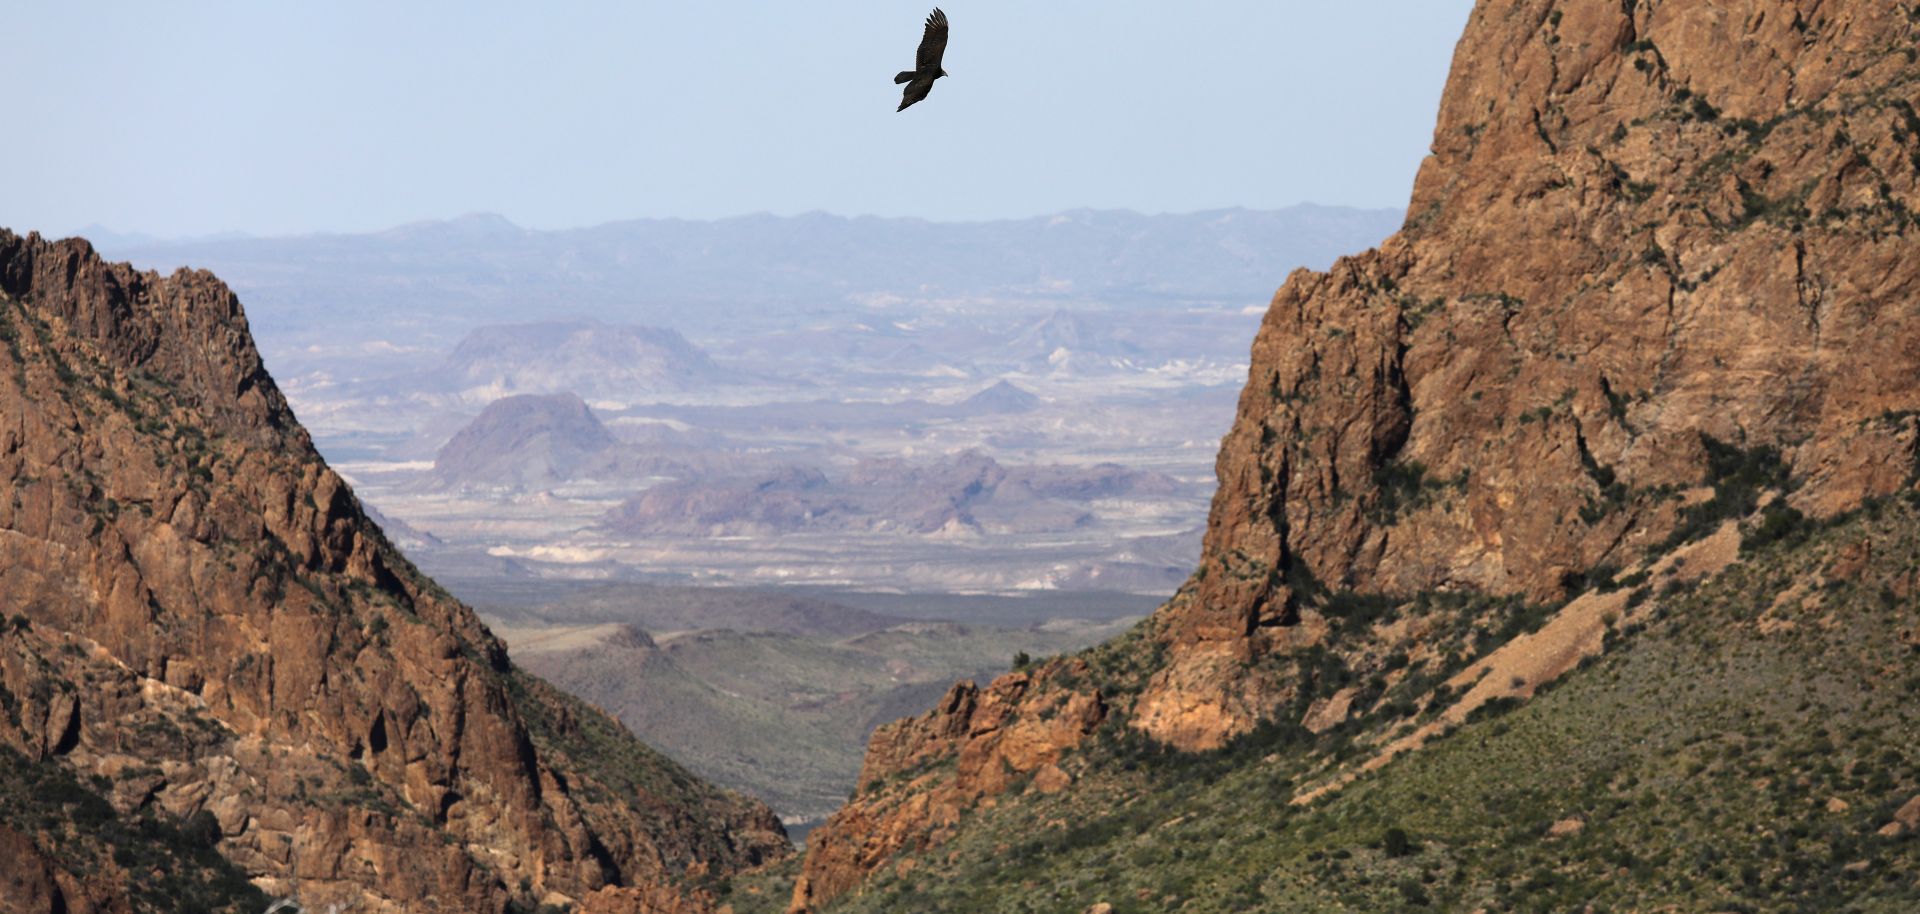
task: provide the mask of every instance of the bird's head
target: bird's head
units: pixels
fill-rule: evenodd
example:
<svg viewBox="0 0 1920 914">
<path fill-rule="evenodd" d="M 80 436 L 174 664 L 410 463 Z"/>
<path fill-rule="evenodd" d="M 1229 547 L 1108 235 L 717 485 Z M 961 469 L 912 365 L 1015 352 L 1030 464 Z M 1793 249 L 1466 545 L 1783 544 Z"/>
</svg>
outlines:
<svg viewBox="0 0 1920 914">
<path fill-rule="evenodd" d="M 939 72 L 939 77 L 946 77 L 950 75 L 942 68 Z"/>
</svg>

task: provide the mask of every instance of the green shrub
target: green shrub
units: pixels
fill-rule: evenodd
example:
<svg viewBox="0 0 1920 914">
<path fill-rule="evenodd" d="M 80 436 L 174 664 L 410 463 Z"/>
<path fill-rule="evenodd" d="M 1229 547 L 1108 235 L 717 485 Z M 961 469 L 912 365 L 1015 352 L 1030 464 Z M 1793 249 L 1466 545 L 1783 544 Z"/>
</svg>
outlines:
<svg viewBox="0 0 1920 914">
<path fill-rule="evenodd" d="M 1520 698 L 1513 696 L 1499 696 L 1488 700 L 1468 714 L 1466 722 L 1470 724 L 1500 716 L 1521 706 L 1524 702 Z"/>
<path fill-rule="evenodd" d="M 212 812 L 202 809 L 194 813 L 182 822 L 178 831 L 188 846 L 203 849 L 211 849 L 216 846 L 222 835 L 217 821 Z"/>
<path fill-rule="evenodd" d="M 1385 526 L 1394 524 L 1403 513 L 1419 509 L 1427 503 L 1429 490 L 1441 487 L 1439 483 L 1429 480 L 1425 466 L 1417 461 L 1394 461 L 1382 465 L 1375 470 L 1372 476 L 1377 498 L 1367 516 L 1374 523 Z"/>
<path fill-rule="evenodd" d="M 1327 594 L 1320 607 L 1321 613 L 1345 630 L 1352 631 L 1363 630 L 1381 622 L 1391 621 L 1397 614 L 1398 600 L 1389 595 L 1342 590 Z"/>
<path fill-rule="evenodd" d="M 1743 532 L 1740 553 L 1745 556 L 1765 547 L 1777 543 L 1797 543 L 1803 541 L 1812 531 L 1812 526 L 1801 511 L 1777 501 L 1765 507 L 1758 523 Z"/>
<path fill-rule="evenodd" d="M 1724 521 L 1749 515 L 1757 508 L 1762 494 L 1767 491 L 1791 491 L 1790 474 L 1777 448 L 1767 445 L 1743 449 L 1702 434 L 1701 440 L 1709 462 L 1702 483 L 1713 486 L 1714 494 L 1709 500 L 1685 508 L 1675 529 L 1656 552 L 1663 552 L 1703 537 L 1717 529 Z"/>
</svg>

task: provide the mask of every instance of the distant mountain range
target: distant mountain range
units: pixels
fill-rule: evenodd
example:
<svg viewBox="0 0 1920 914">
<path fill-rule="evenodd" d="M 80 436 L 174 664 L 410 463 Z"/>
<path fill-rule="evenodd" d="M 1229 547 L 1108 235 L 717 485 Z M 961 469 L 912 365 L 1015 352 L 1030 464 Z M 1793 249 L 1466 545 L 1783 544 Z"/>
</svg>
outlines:
<svg viewBox="0 0 1920 914">
<path fill-rule="evenodd" d="M 1299 266 L 1324 268 L 1340 255 L 1363 249 L 1400 228 L 1403 212 L 1305 205 L 1272 211 L 1236 209 L 1173 215 L 1081 210 L 1024 219 L 963 223 L 811 213 L 790 217 L 755 215 L 711 221 L 646 219 L 555 232 L 523 229 L 496 215 L 473 215 L 365 234 L 154 242 L 125 235 L 103 245 L 108 252 L 157 269 L 189 266 L 216 269 L 246 297 L 254 323 L 266 334 L 341 324 L 344 319 L 375 317 L 391 323 L 396 312 L 434 316 L 461 330 L 511 314 L 520 320 L 592 314 L 703 333 L 777 303 L 805 308 L 839 303 L 1003 298 L 1120 304 L 1193 299 L 1257 303 L 1267 300 L 1278 277 Z"/>
</svg>

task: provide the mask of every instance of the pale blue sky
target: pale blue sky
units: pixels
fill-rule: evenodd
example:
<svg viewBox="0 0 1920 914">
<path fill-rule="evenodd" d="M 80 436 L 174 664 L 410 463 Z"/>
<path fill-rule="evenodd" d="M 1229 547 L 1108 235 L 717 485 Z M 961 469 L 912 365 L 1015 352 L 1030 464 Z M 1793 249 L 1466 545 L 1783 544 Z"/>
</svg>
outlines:
<svg viewBox="0 0 1920 914">
<path fill-rule="evenodd" d="M 169 236 L 236 230 L 265 234 L 363 230 L 487 210 L 534 228 L 572 227 L 625 218 L 809 211 L 970 219 L 1024 216 L 1083 206 L 1178 212 L 1225 206 L 1276 207 L 1300 202 L 1402 207 L 1427 144 L 1451 52 L 1471 6 L 1470 0 L 991 0 L 942 0 L 953 26 L 946 70 L 930 99 L 900 114 L 892 74 L 911 65 L 928 0 L 709 0 L 705 2 L 156 2 L 13 4 L 0 35 L 0 71 L 8 99 L 0 162 L 0 226 L 61 232 L 92 224 Z"/>
</svg>

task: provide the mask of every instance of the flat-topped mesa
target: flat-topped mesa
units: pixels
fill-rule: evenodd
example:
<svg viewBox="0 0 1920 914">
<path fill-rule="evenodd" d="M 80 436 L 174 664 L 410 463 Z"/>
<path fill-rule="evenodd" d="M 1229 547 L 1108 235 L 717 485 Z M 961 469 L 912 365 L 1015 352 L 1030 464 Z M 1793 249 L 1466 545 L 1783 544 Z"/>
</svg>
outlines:
<svg viewBox="0 0 1920 914">
<path fill-rule="evenodd" d="M 1611 568 L 1630 568 L 1717 523 L 1755 510 L 1757 488 L 1777 487 L 1796 511 L 1826 516 L 1914 483 L 1920 386 L 1920 258 L 1912 257 L 1920 210 L 1920 82 L 1913 5 L 1872 2 L 1653 0 L 1623 4 L 1481 0 L 1457 49 L 1430 156 L 1419 171 L 1405 228 L 1375 250 L 1339 261 L 1328 273 L 1296 272 L 1277 293 L 1257 337 L 1235 423 L 1222 445 L 1202 564 L 1179 595 L 1141 629 L 1135 648 L 1153 671 L 1136 698 L 1094 682 L 1074 685 L 1124 701 L 1130 726 L 1183 750 L 1214 748 L 1288 708 L 1297 688 L 1293 666 L 1259 660 L 1329 641 L 1324 598 L 1341 590 L 1394 595 L 1453 589 L 1557 601 Z M 946 825 L 903 827 L 919 811 L 903 788 L 869 789 L 812 839 L 797 908 L 813 907 Z M 973 738 L 960 734 L 925 752 L 965 753 Z"/>
<path fill-rule="evenodd" d="M 115 806 L 210 821 L 217 849 L 272 892 L 300 887 L 302 902 L 354 901 L 380 911 L 500 911 L 510 903 L 576 902 L 598 910 L 698 910 L 705 902 L 674 887 L 682 876 L 751 864 L 783 853 L 781 829 L 766 808 L 708 787 L 631 739 L 617 724 L 512 668 L 503 647 L 468 609 L 425 578 L 392 548 L 340 478 L 325 465 L 262 365 L 237 298 L 208 273 L 183 271 L 166 278 L 101 261 L 84 241 L 49 242 L 0 230 L 0 617 L 0 689 L 19 710 L 0 726 L 0 739 L 30 756 L 112 779 Z"/>
</svg>

